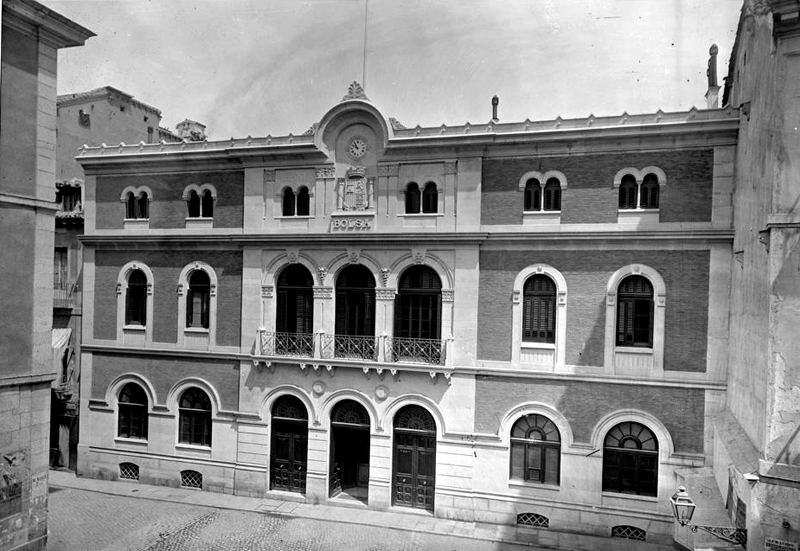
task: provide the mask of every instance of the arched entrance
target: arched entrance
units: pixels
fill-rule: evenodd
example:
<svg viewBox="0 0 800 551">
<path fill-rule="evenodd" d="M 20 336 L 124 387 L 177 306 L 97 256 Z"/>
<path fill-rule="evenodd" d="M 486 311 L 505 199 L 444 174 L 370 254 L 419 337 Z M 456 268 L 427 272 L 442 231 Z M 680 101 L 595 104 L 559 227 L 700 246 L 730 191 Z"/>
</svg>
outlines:
<svg viewBox="0 0 800 551">
<path fill-rule="evenodd" d="M 436 449 L 436 426 L 433 418 L 429 412 L 420 406 L 410 405 L 401 409 L 394 418 L 393 489 L 392 505 L 422 509 L 434 511 Z"/>
<path fill-rule="evenodd" d="M 305 493 L 306 483 L 308 436 L 308 413 L 302 402 L 294 396 L 286 395 L 277 399 L 272 408 L 272 428 L 270 482 L 270 489 Z"/>
<path fill-rule="evenodd" d="M 335 405 L 331 413 L 330 476 L 330 496 L 334 497 L 343 493 L 350 497 L 366 502 L 368 494 L 370 443 L 370 419 L 367 411 L 362 405 L 352 400 L 343 400 Z"/>
</svg>

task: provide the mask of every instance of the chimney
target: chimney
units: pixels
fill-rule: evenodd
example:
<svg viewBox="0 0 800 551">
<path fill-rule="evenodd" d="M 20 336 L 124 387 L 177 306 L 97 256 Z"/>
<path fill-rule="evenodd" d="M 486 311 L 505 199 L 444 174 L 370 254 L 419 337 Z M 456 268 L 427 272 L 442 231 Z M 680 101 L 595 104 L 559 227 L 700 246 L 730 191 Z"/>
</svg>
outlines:
<svg viewBox="0 0 800 551">
<path fill-rule="evenodd" d="M 495 95 L 492 99 L 492 122 L 496 123 L 499 122 L 498 113 L 498 109 L 499 99 L 497 95 Z"/>
<path fill-rule="evenodd" d="M 177 133 L 180 137 L 189 141 L 204 141 L 206 138 L 206 126 L 194 120 L 186 119 L 176 125 Z"/>
<path fill-rule="evenodd" d="M 716 44 L 712 44 L 709 51 L 709 56 L 707 72 L 708 82 L 708 89 L 705 96 L 707 103 L 707 109 L 713 109 L 718 108 L 718 104 L 720 87 L 718 84 L 717 75 L 717 60 L 718 48 Z"/>
</svg>

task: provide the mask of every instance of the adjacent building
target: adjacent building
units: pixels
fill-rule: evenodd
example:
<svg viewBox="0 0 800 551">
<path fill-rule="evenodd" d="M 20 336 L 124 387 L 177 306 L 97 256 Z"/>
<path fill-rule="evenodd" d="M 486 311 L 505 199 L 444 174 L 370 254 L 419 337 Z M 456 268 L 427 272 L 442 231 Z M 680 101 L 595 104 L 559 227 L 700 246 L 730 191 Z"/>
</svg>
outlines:
<svg viewBox="0 0 800 551">
<path fill-rule="evenodd" d="M 51 325 L 54 300 L 51 282 L 54 240 L 56 156 L 56 82 L 58 49 L 82 45 L 93 33 L 33 0 L 2 0 L 2 67 L 0 91 L 0 198 L 0 285 L 4 315 L 0 323 L 0 489 L 0 550 L 45 549 L 47 540 L 47 482 L 51 385 L 56 376 L 51 345 Z"/>
</svg>

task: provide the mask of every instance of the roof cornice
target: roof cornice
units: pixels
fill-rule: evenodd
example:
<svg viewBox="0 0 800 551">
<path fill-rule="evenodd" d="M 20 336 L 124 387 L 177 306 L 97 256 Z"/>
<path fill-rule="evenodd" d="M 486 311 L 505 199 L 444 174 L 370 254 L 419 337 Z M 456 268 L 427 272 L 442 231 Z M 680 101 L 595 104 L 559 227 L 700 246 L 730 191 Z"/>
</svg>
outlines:
<svg viewBox="0 0 800 551">
<path fill-rule="evenodd" d="M 56 48 L 74 47 L 84 45 L 86 40 L 97 35 L 88 29 L 33 0 L 2 0 L 3 13 L 2 24 L 9 26 L 20 32 L 31 35 L 38 29 L 38 39 Z"/>
</svg>

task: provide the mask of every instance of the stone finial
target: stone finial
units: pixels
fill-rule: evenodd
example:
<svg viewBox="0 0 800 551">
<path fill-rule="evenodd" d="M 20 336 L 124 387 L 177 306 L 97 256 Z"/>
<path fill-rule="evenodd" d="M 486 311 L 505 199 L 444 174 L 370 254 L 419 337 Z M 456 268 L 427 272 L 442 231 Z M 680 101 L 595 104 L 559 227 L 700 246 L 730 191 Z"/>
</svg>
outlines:
<svg viewBox="0 0 800 551">
<path fill-rule="evenodd" d="M 354 99 L 359 99 L 369 101 L 361 85 L 357 82 L 353 81 L 348 88 L 347 94 L 343 97 L 341 101 L 346 101 Z"/>
<path fill-rule="evenodd" d="M 707 72 L 708 82 L 708 87 L 710 88 L 718 86 L 717 71 L 717 62 L 718 48 L 716 44 L 712 44 L 709 50 L 709 56 Z"/>
</svg>

